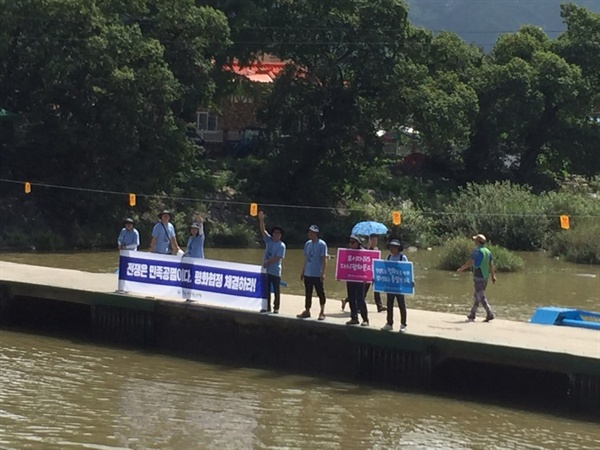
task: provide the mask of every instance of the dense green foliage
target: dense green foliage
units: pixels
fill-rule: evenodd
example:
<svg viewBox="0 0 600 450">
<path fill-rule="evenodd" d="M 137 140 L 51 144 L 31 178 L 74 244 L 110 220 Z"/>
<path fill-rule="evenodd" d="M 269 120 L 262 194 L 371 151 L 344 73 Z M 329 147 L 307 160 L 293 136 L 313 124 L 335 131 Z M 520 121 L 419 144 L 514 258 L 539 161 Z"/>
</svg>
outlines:
<svg viewBox="0 0 600 450">
<path fill-rule="evenodd" d="M 458 237 L 450 240 L 444 245 L 438 266 L 442 270 L 455 270 L 462 266 L 470 257 L 472 250 L 475 248 L 473 240 L 463 237 Z M 487 245 L 492 253 L 495 267 L 497 272 L 514 272 L 522 270 L 524 266 L 524 262 L 522 258 L 510 251 L 500 246 L 494 245 Z"/>
<path fill-rule="evenodd" d="M 144 237 L 164 206 L 176 212 L 174 219 L 181 242 L 195 210 L 205 215 L 212 245 L 251 245 L 257 224 L 246 215 L 249 201 L 269 205 L 270 222 L 285 225 L 289 242 L 302 242 L 307 223 L 327 224 L 329 240 L 342 241 L 355 221 L 371 219 L 387 222 L 394 235 L 413 245 L 424 246 L 441 243 L 448 236 L 479 231 L 492 235 L 494 242 L 513 249 L 565 248 L 555 237 L 558 213 L 573 215 L 573 230 L 586 235 L 578 217 L 598 221 L 598 206 L 584 194 L 554 193 L 561 178 L 570 173 L 591 177 L 600 173 L 600 123 L 589 117 L 600 97 L 600 15 L 569 3 L 553 13 L 563 19 L 567 31 L 549 37 L 534 25 L 501 35 L 488 54 L 449 32 L 435 32 L 411 24 L 406 3 L 400 0 L 302 0 L 294 1 L 262 0 L 0 0 L 0 107 L 17 115 L 18 120 L 0 121 L 0 175 L 2 186 L 0 245 L 45 248 L 114 246 L 115 230 L 124 216 L 133 214 Z M 224 67 L 232 61 L 250 62 L 266 52 L 289 62 L 286 70 L 272 85 L 257 90 L 259 117 L 267 129 L 258 151 L 242 159 L 208 158 L 185 138 L 186 124 L 194 121 L 197 108 L 217 108 L 223 98 L 241 86 Z M 409 143 L 427 159 L 412 173 L 397 161 L 384 158 L 378 130 L 398 131 L 409 127 L 417 131 Z M 395 230 L 389 222 L 391 210 L 403 210 L 403 224 Z M 25 196 L 21 186 L 26 179 L 35 184 L 32 194 Z M 126 205 L 129 191 L 139 194 L 135 208 Z M 412 4 L 424 14 L 434 13 L 427 5 Z M 456 7 L 458 2 L 446 2 L 444 8 Z"/>
<path fill-rule="evenodd" d="M 551 242 L 550 249 L 554 256 L 563 256 L 567 261 L 584 264 L 600 264 L 600 228 L 600 220 L 591 221 L 591 220 L 572 231 L 564 231 L 556 234 Z"/>
</svg>

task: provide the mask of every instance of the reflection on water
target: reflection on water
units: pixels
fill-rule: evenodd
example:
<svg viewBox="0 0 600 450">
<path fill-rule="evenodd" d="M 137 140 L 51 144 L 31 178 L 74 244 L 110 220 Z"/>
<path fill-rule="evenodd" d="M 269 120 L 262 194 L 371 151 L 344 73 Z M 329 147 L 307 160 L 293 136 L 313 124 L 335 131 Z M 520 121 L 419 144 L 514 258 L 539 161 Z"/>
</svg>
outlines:
<svg viewBox="0 0 600 450">
<path fill-rule="evenodd" d="M 489 285 L 487 292 L 497 317 L 513 320 L 527 321 L 538 306 L 561 306 L 600 311 L 600 266 L 573 264 L 550 258 L 543 252 L 520 253 L 525 260 L 525 270 L 520 273 L 499 273 L 497 285 Z M 439 256 L 439 248 L 432 251 L 419 251 L 406 254 L 415 263 L 416 295 L 408 300 L 408 308 L 421 309 L 462 314 L 466 314 L 471 301 L 472 283 L 469 275 L 435 269 Z M 118 265 L 118 254 L 114 252 L 97 252 L 93 253 L 55 254 L 22 253 L 18 254 L 2 253 L 0 259 L 15 262 L 98 272 L 114 272 Z M 282 289 L 283 293 L 303 295 L 304 289 L 299 277 L 303 260 L 302 251 L 297 249 L 288 249 L 283 265 L 283 279 L 289 286 Z M 263 249 L 221 249 L 207 248 L 206 258 L 256 264 L 260 263 L 263 253 Z M 335 257 L 328 260 L 325 286 L 330 308 L 339 308 L 339 301 L 346 296 L 345 284 L 335 280 Z M 330 248 L 330 253 L 335 253 L 336 248 Z"/>
<path fill-rule="evenodd" d="M 133 351 L 82 344 L 65 340 L 0 330 L 0 449 L 54 449 L 77 448 L 106 449 L 246 449 L 269 448 L 312 449 L 564 449 L 600 449 L 600 428 L 595 424 L 510 409 L 424 395 L 393 392 L 374 388 L 276 372 L 210 364 Z"/>
</svg>

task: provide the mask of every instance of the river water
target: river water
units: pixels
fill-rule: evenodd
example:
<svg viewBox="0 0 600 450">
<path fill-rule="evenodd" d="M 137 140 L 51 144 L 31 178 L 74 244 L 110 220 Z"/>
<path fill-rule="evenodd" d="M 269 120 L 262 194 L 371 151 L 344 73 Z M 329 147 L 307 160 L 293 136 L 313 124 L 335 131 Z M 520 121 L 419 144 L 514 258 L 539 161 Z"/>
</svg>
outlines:
<svg viewBox="0 0 600 450">
<path fill-rule="evenodd" d="M 178 358 L 136 350 L 102 346 L 71 338 L 29 334 L 16 330 L 0 329 L 0 449 L 268 449 L 600 449 L 600 425 L 579 418 L 549 415 L 534 409 L 529 411 L 506 404 L 483 404 L 481 399 L 461 399 L 398 391 L 284 373 Z M 600 298 L 600 267 L 567 264 L 538 254 L 522 254 L 527 263 L 524 274 L 500 274 L 498 284 L 488 290 L 499 317 L 526 321 L 537 306 L 553 304 L 599 310 Z M 425 251 L 408 254 L 415 263 L 417 295 L 411 299 L 408 307 L 464 313 L 470 300 L 471 284 L 468 277 L 434 269 L 438 253 Z M 102 272 L 114 271 L 118 262 L 116 253 L 56 254 L 3 254 L 1 260 Z M 285 293 L 302 294 L 299 276 L 301 257 L 299 250 L 289 250 L 284 265 Z M 260 261 L 262 250 L 206 250 L 209 258 L 245 262 Z M 330 299 L 339 300 L 343 295 L 343 284 L 334 281 L 333 258 L 329 267 L 326 285 Z"/>
</svg>

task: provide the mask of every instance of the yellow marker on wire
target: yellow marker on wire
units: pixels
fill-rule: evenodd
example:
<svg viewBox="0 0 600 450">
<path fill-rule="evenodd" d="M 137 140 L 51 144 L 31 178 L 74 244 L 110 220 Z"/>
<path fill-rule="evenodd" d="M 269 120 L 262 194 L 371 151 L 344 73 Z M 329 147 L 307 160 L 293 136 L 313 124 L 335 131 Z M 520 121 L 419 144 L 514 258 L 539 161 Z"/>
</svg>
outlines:
<svg viewBox="0 0 600 450">
<path fill-rule="evenodd" d="M 132 193 L 130 193 L 129 196 L 129 206 L 133 207 L 134 206 L 136 205 L 136 194 Z"/>
<path fill-rule="evenodd" d="M 29 182 L 25 182 L 24 185 L 24 190 L 25 194 L 27 194 L 31 193 L 31 183 Z"/>
<path fill-rule="evenodd" d="M 560 224 L 561 228 L 566 230 L 569 229 L 570 229 L 570 225 L 569 216 L 567 215 L 561 215 L 560 218 Z"/>
<path fill-rule="evenodd" d="M 251 203 L 250 206 L 250 214 L 252 217 L 256 217 L 258 213 L 258 204 L 256 203 Z"/>
<path fill-rule="evenodd" d="M 402 221 L 401 212 L 399 211 L 393 211 L 392 214 L 392 221 L 393 225 L 400 225 Z"/>
</svg>

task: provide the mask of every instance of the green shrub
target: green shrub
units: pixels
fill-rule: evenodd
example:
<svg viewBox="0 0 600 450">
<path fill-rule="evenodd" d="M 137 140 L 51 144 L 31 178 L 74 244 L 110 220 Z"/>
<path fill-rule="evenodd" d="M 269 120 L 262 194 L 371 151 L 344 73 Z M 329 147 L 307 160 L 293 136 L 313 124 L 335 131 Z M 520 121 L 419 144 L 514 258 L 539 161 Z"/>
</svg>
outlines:
<svg viewBox="0 0 600 450">
<path fill-rule="evenodd" d="M 600 264 L 600 220 L 589 220 L 581 223 L 578 227 L 568 230 L 562 230 L 556 233 L 553 238 L 550 247 L 550 251 L 553 256 L 560 256 L 571 262 L 586 264 Z"/>
<path fill-rule="evenodd" d="M 464 237 L 458 237 L 450 240 L 444 245 L 438 266 L 441 270 L 456 270 L 468 260 L 475 245 L 472 240 Z M 522 270 L 524 266 L 524 262 L 521 257 L 500 246 L 490 245 L 488 247 L 492 253 L 495 267 L 498 272 L 514 272 Z"/>
<path fill-rule="evenodd" d="M 498 244 L 514 250 L 532 250 L 544 247 L 551 227 L 554 222 L 547 217 L 542 197 L 534 195 L 529 188 L 504 182 L 480 185 L 470 184 L 454 195 L 450 203 L 443 208 L 442 216 L 438 219 L 441 232 L 446 235 L 460 233 L 467 235 L 482 233 Z"/>
<path fill-rule="evenodd" d="M 257 232 L 255 228 L 245 224 L 238 224 L 231 226 L 224 223 L 216 223 L 206 227 L 206 235 L 207 245 L 213 247 L 229 247 L 244 248 L 256 246 L 256 240 Z"/>
<path fill-rule="evenodd" d="M 54 251 L 66 248 L 65 247 L 65 242 L 63 238 L 59 235 L 48 230 L 35 230 L 33 233 L 32 240 L 35 247 L 38 251 Z"/>
</svg>

